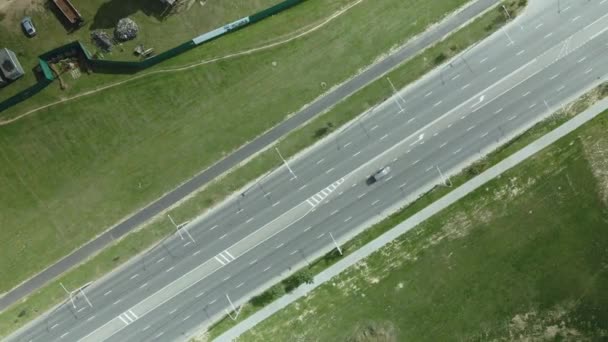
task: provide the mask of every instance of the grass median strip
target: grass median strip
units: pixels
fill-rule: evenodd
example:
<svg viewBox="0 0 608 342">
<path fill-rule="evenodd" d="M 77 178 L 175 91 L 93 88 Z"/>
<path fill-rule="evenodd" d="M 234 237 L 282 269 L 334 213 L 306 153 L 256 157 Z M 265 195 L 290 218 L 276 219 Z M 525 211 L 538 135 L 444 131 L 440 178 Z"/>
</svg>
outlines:
<svg viewBox="0 0 608 342">
<path fill-rule="evenodd" d="M 146 228 L 126 237 L 115 245 L 99 254 L 86 263 L 70 272 L 21 303 L 0 314 L 0 335 L 4 335 L 20 326 L 54 304 L 64 299 L 57 282 L 62 281 L 67 287 L 76 288 L 80 284 L 99 277 L 130 257 L 143 250 L 171 232 L 170 226 L 160 220 L 149 224 Z M 298 131 L 293 133 L 280 143 L 280 150 L 288 157 L 309 145 L 340 125 L 348 121 L 364 110 L 391 94 L 391 88 L 381 80 L 365 88 L 355 97 L 351 97 L 328 113 L 310 123 Z M 415 80 L 436 65 L 435 58 L 442 54 L 448 56 L 485 37 L 502 24 L 504 16 L 498 11 L 492 11 L 443 42 L 405 64 L 389 75 L 398 88 Z M 190 218 L 197 215 L 252 180 L 277 166 L 280 162 L 272 152 L 266 152 L 261 154 L 242 167 L 213 183 L 174 210 L 172 214 L 176 219 Z"/>
<path fill-rule="evenodd" d="M 152 75 L 98 93 L 45 109 L 33 115 L 0 128 L 0 159 L 6 167 L 0 169 L 0 186 L 9 190 L 0 199 L 0 207 L 9 208 L 0 218 L 0 226 L 9 228 L 0 231 L 0 291 L 6 291 L 63 256 L 139 208 L 145 205 L 278 123 L 337 83 L 341 82 L 372 61 L 382 52 L 421 31 L 425 27 L 463 4 L 465 0 L 426 0 L 422 5 L 428 15 L 418 21 L 419 7 L 403 5 L 403 0 L 362 1 L 314 33 L 268 50 L 183 71 Z M 202 55 L 244 40 L 261 41 L 265 32 L 275 39 L 275 25 L 289 25 L 288 19 L 301 15 L 315 23 L 329 15 L 314 17 L 329 9 L 338 10 L 354 1 L 315 0 L 307 2 L 269 20 L 212 43 L 202 51 L 196 49 L 184 54 L 183 58 Z M 327 63 L 327 55 L 340 59 L 341 63 Z M 380 22 L 370 21 L 369 17 L 384 18 Z M 410 5 L 420 5 L 416 0 L 410 0 Z M 236 189 L 231 183 L 226 189 Z M 203 202 L 200 209 L 209 207 Z M 402 25 L 404 19 L 411 24 Z"/>
<path fill-rule="evenodd" d="M 608 284 L 608 256 L 606 171 L 608 140 L 604 135 L 608 125 L 608 111 L 528 160 L 477 190 L 309 294 L 263 322 L 242 336 L 238 341 L 293 340 L 369 341 L 364 336 L 378 336 L 387 341 L 416 340 L 585 340 L 602 340 L 608 336 L 608 299 L 604 290 Z M 380 224 L 388 229 L 401 222 L 405 215 L 400 213 Z"/>
</svg>

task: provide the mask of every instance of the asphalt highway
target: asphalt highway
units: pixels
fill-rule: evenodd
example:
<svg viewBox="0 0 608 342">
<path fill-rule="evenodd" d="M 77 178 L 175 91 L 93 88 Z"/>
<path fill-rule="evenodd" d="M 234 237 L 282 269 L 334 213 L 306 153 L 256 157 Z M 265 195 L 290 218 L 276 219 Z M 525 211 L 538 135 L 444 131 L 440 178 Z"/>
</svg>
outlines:
<svg viewBox="0 0 608 342">
<path fill-rule="evenodd" d="M 47 268 L 0 297 L 0 311 L 33 292 L 51 280 L 82 262 L 116 240 L 132 231 L 160 213 L 171 207 L 216 178 L 272 145 L 278 140 L 308 121 L 322 113 L 401 63 L 414 55 L 422 49 L 433 45 L 450 32 L 496 4 L 500 0 L 476 0 L 454 15 L 448 17 L 395 51 L 382 60 L 378 61 L 362 72 L 331 90 L 279 124 L 253 140 L 210 167 L 200 172 L 193 177 L 116 225 Z"/>
<path fill-rule="evenodd" d="M 288 162 L 295 176 L 285 167 L 281 167 L 248 189 L 179 231 L 175 236 L 83 291 L 60 307 L 11 336 L 8 340 L 31 341 L 152 341 L 183 340 L 220 317 L 252 296 L 287 274 L 333 248 L 334 240 L 340 243 L 400 205 L 410 202 L 436 185 L 449 182 L 448 176 L 535 123 L 569 99 L 605 79 L 608 71 L 604 56 L 608 53 L 608 0 L 591 1 L 561 1 L 558 14 L 553 1 L 533 1 L 524 15 L 483 42 L 361 116 L 340 131 Z M 366 177 L 387 164 L 392 170 L 388 177 L 374 184 L 366 184 Z"/>
</svg>

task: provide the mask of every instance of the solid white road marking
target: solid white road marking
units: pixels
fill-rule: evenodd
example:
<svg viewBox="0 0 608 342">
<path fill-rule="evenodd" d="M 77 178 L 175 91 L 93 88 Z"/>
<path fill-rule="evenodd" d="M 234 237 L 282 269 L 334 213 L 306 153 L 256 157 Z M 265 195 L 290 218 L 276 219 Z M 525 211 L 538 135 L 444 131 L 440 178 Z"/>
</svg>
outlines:
<svg viewBox="0 0 608 342">
<path fill-rule="evenodd" d="M 234 260 L 236 259 L 228 250 L 224 250 L 224 251 L 228 256 Z"/>
<path fill-rule="evenodd" d="M 225 265 L 225 263 L 220 259 L 216 256 L 214 258 L 220 263 L 223 265 Z"/>
<path fill-rule="evenodd" d="M 138 316 L 130 309 L 127 311 L 137 319 L 138 318 L 140 317 Z"/>
<path fill-rule="evenodd" d="M 126 321 L 122 316 L 123 315 L 120 315 L 118 316 L 121 321 L 127 325 L 129 325 L 129 322 Z"/>
</svg>

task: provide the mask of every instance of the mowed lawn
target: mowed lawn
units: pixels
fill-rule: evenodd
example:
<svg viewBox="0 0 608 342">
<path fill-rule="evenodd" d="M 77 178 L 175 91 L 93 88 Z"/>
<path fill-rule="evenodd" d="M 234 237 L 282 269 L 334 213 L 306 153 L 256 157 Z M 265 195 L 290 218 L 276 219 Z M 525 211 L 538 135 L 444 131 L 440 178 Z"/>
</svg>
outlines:
<svg viewBox="0 0 608 342">
<path fill-rule="evenodd" d="M 475 192 L 334 279 L 245 334 L 239 341 L 447 341 L 496 340 L 603 340 L 608 338 L 608 216 L 606 201 L 608 197 L 608 139 L 604 137 L 608 124 L 608 111 L 599 118 Z"/>
<path fill-rule="evenodd" d="M 396 44 L 401 43 L 447 13 L 464 4 L 465 0 L 443 0 L 417 1 L 388 0 L 384 1 L 363 1 L 321 29 L 288 44 L 242 57 L 225 60 L 185 71 L 152 75 L 61 105 L 50 107 L 9 125 L 0 127 L 0 188 L 4 189 L 0 204 L 3 209 L 0 218 L 0 291 L 6 291 L 115 223 L 275 124 L 323 92 L 322 82 L 330 87 L 348 77 Z M 351 1 L 310 0 L 282 15 L 209 45 L 208 50 L 192 50 L 192 56 L 201 57 L 205 52 L 216 53 L 223 47 L 231 50 L 236 42 L 263 40 L 265 31 L 275 34 L 277 25 L 287 26 L 294 17 L 310 14 L 311 22 L 318 22 L 327 7 L 335 9 Z M 11 115 L 28 106 L 27 102 L 12 109 Z M 185 54 L 172 63 L 184 62 L 189 55 Z M 101 75 L 108 79 L 113 75 Z"/>
<path fill-rule="evenodd" d="M 1 46 L 14 50 L 26 72 L 26 76 L 2 90 L 0 94 L 0 101 L 36 82 L 32 69 L 38 64 L 37 57 L 41 54 L 72 41 L 79 40 L 93 53 L 99 51 L 90 38 L 91 31 L 102 30 L 111 35 L 118 20 L 125 17 L 133 19 L 140 28 L 137 38 L 114 47 L 110 53 L 104 53 L 104 59 L 123 60 L 138 60 L 133 53 L 135 46 L 142 44 L 148 48 L 153 48 L 158 53 L 178 45 L 200 34 L 278 3 L 281 0 L 236 0 L 228 1 L 210 0 L 206 1 L 190 0 L 180 0 L 182 4 L 169 10 L 158 0 L 73 0 L 72 2 L 82 15 L 85 21 L 83 26 L 73 31 L 62 22 L 63 19 L 50 0 L 12 0 L 0 5 L 0 36 Z M 38 35 L 32 38 L 26 37 L 21 31 L 20 20 L 26 15 L 31 17 L 38 31 Z M 65 80 L 73 86 L 78 86 L 78 81 L 73 80 L 67 74 Z"/>
</svg>

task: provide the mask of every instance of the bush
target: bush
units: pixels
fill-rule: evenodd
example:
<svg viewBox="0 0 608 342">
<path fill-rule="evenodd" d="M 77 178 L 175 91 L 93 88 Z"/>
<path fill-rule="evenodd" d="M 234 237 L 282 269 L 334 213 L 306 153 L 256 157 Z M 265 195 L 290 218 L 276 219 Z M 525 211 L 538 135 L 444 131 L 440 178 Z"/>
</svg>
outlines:
<svg viewBox="0 0 608 342">
<path fill-rule="evenodd" d="M 309 269 L 304 269 L 294 274 L 290 277 L 284 280 L 282 283 L 284 286 L 287 293 L 291 292 L 302 284 L 304 283 L 311 284 L 313 283 L 314 277 L 312 273 Z"/>
</svg>

